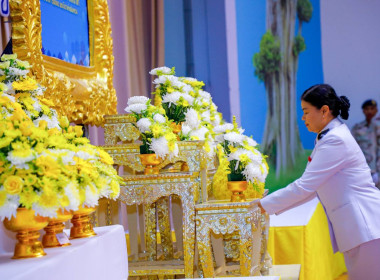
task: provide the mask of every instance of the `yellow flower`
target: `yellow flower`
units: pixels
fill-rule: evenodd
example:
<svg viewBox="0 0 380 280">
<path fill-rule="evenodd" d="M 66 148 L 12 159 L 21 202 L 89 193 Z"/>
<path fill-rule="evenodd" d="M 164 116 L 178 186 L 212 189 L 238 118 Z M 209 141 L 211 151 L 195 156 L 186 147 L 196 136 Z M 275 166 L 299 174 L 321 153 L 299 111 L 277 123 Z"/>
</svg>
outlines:
<svg viewBox="0 0 380 280">
<path fill-rule="evenodd" d="M 166 87 L 168 88 L 166 89 L 168 93 L 171 93 L 175 91 L 172 87 L 168 86 L 170 87 Z"/>
<path fill-rule="evenodd" d="M 154 124 L 151 126 L 151 130 L 154 138 L 159 138 L 162 133 L 162 129 L 160 125 L 158 124 Z"/>
<path fill-rule="evenodd" d="M 32 66 L 28 63 L 30 62 L 24 61 L 18 59 L 16 60 L 17 66 L 18 66 L 22 68 L 25 68 L 26 69 L 31 67 Z"/>
<path fill-rule="evenodd" d="M 0 69 L 5 69 L 9 68 L 10 64 L 10 61 L 5 61 L 7 62 L 1 62 L 0 65 Z"/>
<path fill-rule="evenodd" d="M 3 184 L 5 189 L 7 192 L 8 193 L 13 195 L 18 194 L 20 193 L 23 187 L 23 180 L 18 176 L 10 175 L 12 176 L 7 177 L 4 182 Z"/>
<path fill-rule="evenodd" d="M 5 54 L 1 56 L 1 61 L 5 61 L 14 60 L 17 58 L 17 54 Z"/>
<path fill-rule="evenodd" d="M 5 136 L 10 137 L 10 138 L 14 139 L 22 135 L 21 131 L 19 130 L 15 130 L 14 128 L 13 130 L 9 130 L 5 131 Z"/>
<path fill-rule="evenodd" d="M 68 118 L 65 116 L 63 116 L 59 118 L 59 122 L 61 127 L 64 128 L 68 127 L 70 123 L 69 122 Z"/>
<path fill-rule="evenodd" d="M 0 190 L 0 207 L 4 205 L 6 201 L 7 195 L 8 194 L 4 191 L 6 190 Z"/>
<path fill-rule="evenodd" d="M 20 198 L 19 203 L 23 205 L 23 206 L 27 208 L 31 208 L 34 202 L 35 203 L 38 199 L 39 197 L 35 191 L 34 191 L 32 186 L 24 186 L 24 187 L 21 194 L 20 193 Z"/>
<path fill-rule="evenodd" d="M 120 190 L 120 186 L 116 181 L 112 180 L 110 184 L 111 191 L 112 191 L 111 195 L 110 195 L 113 200 L 115 198 L 118 197 Z"/>
<path fill-rule="evenodd" d="M 244 163 L 242 164 L 245 165 L 250 162 L 251 162 L 251 161 L 247 155 L 245 154 L 241 154 L 239 157 L 240 162 Z"/>
<path fill-rule="evenodd" d="M 4 83 L 0 83 L 0 91 L 6 91 L 8 88 Z M 7 99 L 9 100 L 8 97 Z"/>
<path fill-rule="evenodd" d="M 27 175 L 25 178 L 24 176 L 24 181 L 25 185 L 32 186 L 36 184 L 37 182 L 37 176 L 32 174 Z"/>
<path fill-rule="evenodd" d="M 0 149 L 8 146 L 13 140 L 13 138 L 9 137 L 2 137 L 4 138 L 0 138 Z"/>
<path fill-rule="evenodd" d="M 104 164 L 112 165 L 114 162 L 112 158 L 108 153 L 101 149 L 98 149 L 99 154 L 101 162 L 106 163 Z"/>
<path fill-rule="evenodd" d="M 12 87 L 16 90 L 21 91 L 25 91 L 34 90 L 38 88 L 38 86 L 37 81 L 29 77 L 25 79 L 20 81 L 15 81 L 12 83 Z"/>
<path fill-rule="evenodd" d="M 83 134 L 83 130 L 81 126 L 74 126 L 74 131 L 77 137 L 81 137 Z"/>
<path fill-rule="evenodd" d="M 19 127 L 21 131 L 24 136 L 30 136 L 33 132 L 31 128 L 32 128 L 33 124 L 34 123 L 28 122 L 22 122 Z"/>
<path fill-rule="evenodd" d="M 43 190 L 43 192 L 38 201 L 41 206 L 48 208 L 53 207 L 59 205 L 57 193 L 56 193 L 49 188 L 47 188 Z"/>
<path fill-rule="evenodd" d="M 39 123 L 39 128 L 46 129 L 47 127 L 47 122 L 44 120 L 40 120 Z"/>
<path fill-rule="evenodd" d="M 58 178 L 61 172 L 61 168 L 56 159 L 53 158 L 49 156 L 41 156 L 36 160 L 36 164 L 39 169 L 38 172 L 39 175 L 45 176 L 53 178 Z"/>
</svg>

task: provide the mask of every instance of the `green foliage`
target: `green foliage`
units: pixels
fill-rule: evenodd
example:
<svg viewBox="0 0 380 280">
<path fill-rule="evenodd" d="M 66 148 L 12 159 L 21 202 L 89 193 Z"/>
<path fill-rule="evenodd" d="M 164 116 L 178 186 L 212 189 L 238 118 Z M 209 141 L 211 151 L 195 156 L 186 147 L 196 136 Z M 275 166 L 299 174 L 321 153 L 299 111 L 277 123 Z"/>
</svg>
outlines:
<svg viewBox="0 0 380 280">
<path fill-rule="evenodd" d="M 297 3 L 297 15 L 300 21 L 307 22 L 309 22 L 312 16 L 313 8 L 311 3 L 310 0 L 298 0 Z"/>
<path fill-rule="evenodd" d="M 305 169 L 306 165 L 308 161 L 308 157 L 311 153 L 311 150 L 305 150 L 303 154 L 299 155 L 296 159 L 295 167 L 287 171 L 282 173 L 277 179 L 276 176 L 276 169 L 273 164 L 274 163 L 269 163 L 269 171 L 268 175 L 266 179 L 265 188 L 269 189 L 269 193 L 271 193 L 286 186 L 291 183 L 295 180 L 301 177 Z"/>
<path fill-rule="evenodd" d="M 190 107 L 185 107 L 180 105 L 176 105 L 171 103 L 163 103 L 162 106 L 164 108 L 166 115 L 168 118 L 168 119 L 172 120 L 177 124 L 185 121 L 185 114 L 189 108 Z"/>
<path fill-rule="evenodd" d="M 293 52 L 294 56 L 298 56 L 299 54 L 300 53 L 306 49 L 306 46 L 304 38 L 303 39 L 302 35 L 297 35 L 295 38 L 293 46 Z"/>
<path fill-rule="evenodd" d="M 271 31 L 267 31 L 263 36 L 260 43 L 260 51 L 254 54 L 253 62 L 255 69 L 255 74 L 259 79 L 260 81 L 264 81 L 266 76 L 272 74 L 279 71 L 279 67 L 281 59 L 280 48 L 280 43 L 278 39 L 272 35 Z"/>
</svg>

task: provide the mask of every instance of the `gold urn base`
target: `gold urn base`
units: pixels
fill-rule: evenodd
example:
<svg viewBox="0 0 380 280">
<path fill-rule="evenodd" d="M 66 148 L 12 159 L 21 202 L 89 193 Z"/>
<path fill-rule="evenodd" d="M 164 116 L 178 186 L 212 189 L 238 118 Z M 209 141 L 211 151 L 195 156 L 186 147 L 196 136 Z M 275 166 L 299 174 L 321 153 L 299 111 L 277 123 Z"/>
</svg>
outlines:
<svg viewBox="0 0 380 280">
<path fill-rule="evenodd" d="M 12 231 L 17 232 L 16 239 L 17 237 L 18 242 L 15 246 L 13 259 L 35 258 L 44 256 L 46 254 L 43 249 L 42 243 L 38 239 L 40 235 L 39 230 L 47 226 L 48 222 L 48 217 L 35 216 L 34 210 L 22 208 L 18 208 L 16 217 L 13 217 L 10 219 L 5 218 L 4 223 L 5 228 Z"/>
<path fill-rule="evenodd" d="M 76 211 L 74 211 L 73 216 L 71 220 L 72 225 L 70 232 L 70 239 L 85 238 L 95 236 L 96 234 L 93 229 L 93 227 L 90 220 L 90 214 L 94 212 L 96 208 L 92 207 L 81 207 Z"/>
<path fill-rule="evenodd" d="M 58 247 L 62 247 L 71 245 L 71 244 L 68 240 L 68 238 L 64 232 L 63 233 L 64 226 L 65 228 L 64 222 L 71 219 L 74 215 L 70 212 L 65 210 L 64 211 L 58 210 L 57 212 L 57 216 L 58 217 L 49 219 L 49 223 L 47 227 L 44 228 L 45 232 L 42 239 L 42 243 L 45 248 Z"/>
<path fill-rule="evenodd" d="M 141 163 L 145 166 L 144 173 L 146 175 L 155 174 L 159 174 L 159 170 L 156 166 L 161 163 L 161 158 L 156 156 L 156 154 L 141 154 L 139 155 Z"/>
<path fill-rule="evenodd" d="M 229 190 L 232 192 L 231 198 L 231 202 L 242 202 L 246 201 L 245 195 L 243 193 L 247 188 L 247 181 L 228 181 L 227 185 Z"/>
</svg>

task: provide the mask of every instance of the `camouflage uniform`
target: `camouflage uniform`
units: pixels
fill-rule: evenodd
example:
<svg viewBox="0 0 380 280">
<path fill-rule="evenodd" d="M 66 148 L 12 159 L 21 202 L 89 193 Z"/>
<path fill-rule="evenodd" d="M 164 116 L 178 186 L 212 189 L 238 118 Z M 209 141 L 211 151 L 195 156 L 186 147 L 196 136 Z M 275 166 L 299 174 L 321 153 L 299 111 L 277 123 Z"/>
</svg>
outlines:
<svg viewBox="0 0 380 280">
<path fill-rule="evenodd" d="M 356 140 L 364 154 L 367 162 L 371 170 L 372 175 L 377 174 L 378 177 L 380 174 L 380 116 L 373 118 L 369 126 L 366 120 L 356 124 L 351 130 L 352 134 Z M 377 186 L 380 187 L 379 183 L 378 181 Z"/>
</svg>

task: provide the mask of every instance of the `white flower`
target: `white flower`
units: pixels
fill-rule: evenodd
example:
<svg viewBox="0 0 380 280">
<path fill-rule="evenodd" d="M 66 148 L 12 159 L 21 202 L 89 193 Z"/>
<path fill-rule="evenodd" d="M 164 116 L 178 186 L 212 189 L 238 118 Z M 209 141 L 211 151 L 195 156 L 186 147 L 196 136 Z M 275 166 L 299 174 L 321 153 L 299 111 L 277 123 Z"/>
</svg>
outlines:
<svg viewBox="0 0 380 280">
<path fill-rule="evenodd" d="M 255 147 L 257 144 L 257 142 L 250 137 L 248 137 L 246 136 L 244 140 L 248 142 L 246 143 L 250 146 Z"/>
<path fill-rule="evenodd" d="M 234 127 L 234 125 L 230 123 L 224 123 L 226 124 L 215 126 L 214 128 L 214 132 L 217 134 L 221 133 L 225 133 L 228 130 L 232 130 Z"/>
<path fill-rule="evenodd" d="M 221 143 L 224 142 L 224 135 L 222 134 L 217 135 L 215 136 L 215 140 L 217 143 Z"/>
<path fill-rule="evenodd" d="M 8 94 L 9 95 L 15 95 L 15 90 L 13 88 L 12 83 L 7 83 L 6 85 L 7 89 L 4 93 Z"/>
<path fill-rule="evenodd" d="M 191 127 L 184 123 L 183 125 L 182 123 L 182 129 L 181 127 L 182 134 L 186 135 L 189 134 L 192 129 L 191 128 Z"/>
<path fill-rule="evenodd" d="M 57 211 L 60 207 L 60 205 L 56 205 L 49 207 L 45 207 L 37 203 L 33 203 L 32 208 L 35 211 L 35 215 L 39 215 L 44 217 L 48 217 L 52 218 L 57 217 Z"/>
<path fill-rule="evenodd" d="M 187 93 L 192 92 L 190 91 L 194 91 L 194 88 L 191 86 L 187 84 L 184 84 L 181 89 L 182 89 L 182 92 Z"/>
<path fill-rule="evenodd" d="M 85 151 L 81 150 L 80 150 L 75 153 L 75 156 L 84 160 L 93 160 L 97 158 L 94 154 L 91 154 Z"/>
<path fill-rule="evenodd" d="M 196 129 L 199 127 L 200 123 L 200 121 L 199 116 L 197 111 L 192 108 L 190 108 L 185 114 L 185 124 L 189 126 L 192 129 Z"/>
<path fill-rule="evenodd" d="M 84 205 L 88 207 L 94 207 L 98 205 L 99 195 L 98 191 L 94 183 L 90 183 L 90 185 L 86 186 L 85 191 L 85 197 Z"/>
<path fill-rule="evenodd" d="M 210 123 L 210 116 L 211 118 L 210 113 L 210 111 L 207 110 L 205 111 L 201 114 L 201 117 L 202 121 L 207 121 L 205 122 Z"/>
<path fill-rule="evenodd" d="M 141 112 L 147 110 L 147 105 L 145 104 L 133 104 L 125 108 L 125 111 L 129 113 L 134 112 L 132 113 L 141 114 Z"/>
<path fill-rule="evenodd" d="M 68 197 L 69 201 L 69 205 L 64 208 L 67 210 L 71 210 L 75 211 L 79 209 L 78 208 L 80 203 L 80 198 L 78 188 L 76 184 L 76 182 L 71 182 L 64 188 L 64 192 L 67 197 Z"/>
<path fill-rule="evenodd" d="M 213 119 L 212 124 L 215 128 L 215 126 L 219 126 L 221 122 L 221 118 L 219 114 L 214 114 L 214 121 Z"/>
<path fill-rule="evenodd" d="M 247 180 L 251 182 L 255 179 L 259 180 L 260 182 L 264 182 L 265 180 L 265 178 L 261 170 L 260 165 L 249 163 L 245 168 L 242 173 L 246 178 Z M 263 178 L 264 177 L 264 180 L 262 180 Z"/>
<path fill-rule="evenodd" d="M 169 154 L 169 150 L 168 143 L 167 139 L 163 136 L 159 138 L 152 138 L 152 143 L 151 141 L 150 149 L 157 155 L 162 158 Z"/>
<path fill-rule="evenodd" d="M 229 132 L 224 135 L 224 139 L 232 143 L 240 144 L 241 145 L 244 139 L 244 135 L 234 132 Z"/>
<path fill-rule="evenodd" d="M 30 168 L 26 165 L 26 163 L 31 161 L 36 158 L 36 153 L 33 151 L 28 155 L 25 157 L 20 157 L 16 155 L 15 156 L 15 151 L 10 151 L 8 154 L 7 158 L 11 163 L 13 165 L 17 167 L 18 168 L 26 169 Z"/>
<path fill-rule="evenodd" d="M 150 131 L 150 127 L 152 123 L 151 122 L 148 118 L 141 118 L 136 124 L 140 132 L 144 133 L 148 131 L 149 133 Z"/>
<path fill-rule="evenodd" d="M 34 91 L 37 96 L 42 96 L 44 92 L 46 89 L 46 88 L 39 86 L 38 87 L 35 91 Z"/>
<path fill-rule="evenodd" d="M 33 106 L 34 110 L 37 110 L 35 111 L 41 112 L 41 104 L 34 99 L 36 98 L 32 98 L 35 102 L 34 101 Z"/>
<path fill-rule="evenodd" d="M 198 80 L 196 78 L 190 77 L 182 77 L 181 80 L 182 81 L 197 82 Z"/>
<path fill-rule="evenodd" d="M 129 98 L 127 103 L 128 105 L 129 106 L 135 104 L 146 104 L 149 100 L 149 98 L 144 96 L 134 96 Z"/>
<path fill-rule="evenodd" d="M 176 104 L 182 95 L 182 93 L 177 91 L 172 92 L 163 96 L 162 103 L 169 103 L 169 108 L 171 105 L 172 104 Z"/>
<path fill-rule="evenodd" d="M 56 128 L 60 128 L 59 122 L 56 116 L 53 115 L 52 117 L 46 116 L 48 115 L 44 115 L 39 118 L 34 120 L 33 123 L 37 126 L 39 126 L 39 122 L 42 120 L 46 121 L 49 129 Z"/>
<path fill-rule="evenodd" d="M 13 102 L 15 102 L 15 97 L 12 95 L 8 95 L 10 94 L 3 93 L 2 96 L 4 96 L 11 100 Z"/>
<path fill-rule="evenodd" d="M 0 76 L 4 76 L 5 75 L 4 71 L 0 69 Z"/>
<path fill-rule="evenodd" d="M 209 131 L 206 127 L 202 126 L 199 129 L 193 130 L 190 132 L 190 135 L 193 139 L 204 140 L 206 139 L 206 135 Z"/>
<path fill-rule="evenodd" d="M 194 97 L 193 97 L 190 95 L 186 93 L 182 94 L 182 97 L 191 105 L 193 105 L 194 101 Z"/>
<path fill-rule="evenodd" d="M 160 114 L 156 114 L 153 116 L 153 120 L 159 123 L 164 123 L 166 122 L 166 118 L 162 115 Z"/>
<path fill-rule="evenodd" d="M 211 94 L 209 92 L 201 90 L 198 91 L 198 92 L 201 97 L 205 99 L 206 99 L 207 102 L 210 102 L 211 100 Z"/>
<path fill-rule="evenodd" d="M 16 68 L 13 67 L 9 67 L 9 75 L 16 76 L 26 76 L 29 71 L 30 70 L 23 70 Z"/>
<path fill-rule="evenodd" d="M 149 74 L 154 75 L 158 75 L 158 72 L 161 72 L 163 74 L 169 74 L 171 73 L 171 69 L 169 67 L 163 66 L 165 67 L 160 67 L 152 69 L 149 73 Z"/>
<path fill-rule="evenodd" d="M 186 85 L 185 83 L 181 82 L 178 78 L 178 77 L 171 75 L 164 75 L 160 76 L 153 81 L 153 83 L 158 85 L 160 84 L 164 84 L 167 82 L 169 82 L 170 85 L 174 87 L 180 88 Z"/>
<path fill-rule="evenodd" d="M 11 219 L 12 216 L 16 217 L 17 209 L 19 205 L 19 197 L 18 195 L 14 195 L 6 194 L 6 198 L 4 203 L 0 208 L 0 218 L 2 222 L 5 218 Z"/>
</svg>

